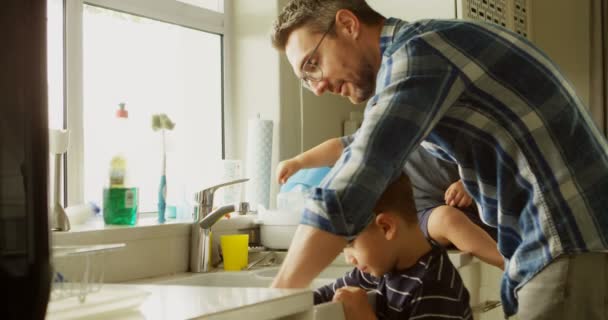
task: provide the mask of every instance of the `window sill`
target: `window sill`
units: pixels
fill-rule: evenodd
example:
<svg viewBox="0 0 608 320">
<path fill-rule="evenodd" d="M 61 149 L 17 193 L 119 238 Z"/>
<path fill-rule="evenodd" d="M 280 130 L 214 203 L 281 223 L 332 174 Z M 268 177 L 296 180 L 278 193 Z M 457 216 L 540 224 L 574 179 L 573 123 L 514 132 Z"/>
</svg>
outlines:
<svg viewBox="0 0 608 320">
<path fill-rule="evenodd" d="M 142 228 L 158 226 L 180 224 L 190 224 L 192 220 L 185 220 L 167 219 L 165 223 L 159 223 L 155 213 L 145 213 L 140 215 L 137 224 L 132 226 L 128 225 L 106 225 L 103 220 L 103 216 L 96 216 L 90 219 L 86 222 L 82 224 L 72 225 L 70 232 L 78 232 L 97 231 L 102 230 L 125 229 Z"/>
<path fill-rule="evenodd" d="M 191 222 L 183 221 L 169 220 L 163 224 L 158 223 L 157 218 L 150 215 L 149 217 L 144 216 L 140 218 L 136 225 L 132 226 L 124 225 L 106 225 L 101 217 L 95 217 L 83 224 L 79 225 L 72 225 L 71 230 L 67 232 L 52 231 L 52 236 L 54 245 L 88 244 L 96 244 L 116 242 L 125 242 L 144 239 L 187 236 L 190 231 Z"/>
<path fill-rule="evenodd" d="M 52 231 L 53 245 L 89 244 L 116 243 L 147 239 L 189 236 L 193 221 L 169 219 L 164 223 L 159 223 L 155 214 L 142 214 L 138 220 L 137 224 L 133 226 L 125 225 L 106 225 L 102 217 L 98 216 L 91 219 L 85 223 L 80 225 L 73 225 L 70 231 L 66 232 Z M 255 225 L 256 215 L 248 215 L 246 216 L 239 216 L 228 219 L 223 219 L 217 222 L 213 229 L 218 231 L 239 229 L 251 227 Z"/>
</svg>

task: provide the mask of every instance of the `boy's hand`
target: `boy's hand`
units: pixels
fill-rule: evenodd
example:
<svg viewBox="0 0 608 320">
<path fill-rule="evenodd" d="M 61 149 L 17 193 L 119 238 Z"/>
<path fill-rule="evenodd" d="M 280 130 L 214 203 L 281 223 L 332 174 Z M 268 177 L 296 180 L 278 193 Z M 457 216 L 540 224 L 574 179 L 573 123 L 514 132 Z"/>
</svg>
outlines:
<svg viewBox="0 0 608 320">
<path fill-rule="evenodd" d="M 346 320 L 369 319 L 376 319 L 374 311 L 369 303 L 366 291 L 358 287 L 341 287 L 335 293 L 333 299 L 334 302 L 342 302 Z"/>
<path fill-rule="evenodd" d="M 294 174 L 302 168 L 302 166 L 299 161 L 294 158 L 286 160 L 279 163 L 277 167 L 276 173 L 277 179 L 279 184 L 284 184 L 290 176 Z"/>
<path fill-rule="evenodd" d="M 445 193 L 445 197 L 444 198 L 447 205 L 455 207 L 466 208 L 472 204 L 472 198 L 468 194 L 465 189 L 460 179 L 449 186 Z"/>
</svg>

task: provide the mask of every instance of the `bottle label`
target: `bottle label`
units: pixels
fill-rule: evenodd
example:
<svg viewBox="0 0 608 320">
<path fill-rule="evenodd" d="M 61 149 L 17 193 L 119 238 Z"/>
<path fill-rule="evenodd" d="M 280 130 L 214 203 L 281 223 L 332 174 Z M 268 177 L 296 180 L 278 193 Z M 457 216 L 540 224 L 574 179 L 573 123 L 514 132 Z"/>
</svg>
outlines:
<svg viewBox="0 0 608 320">
<path fill-rule="evenodd" d="M 103 207 L 103 213 L 105 224 L 135 225 L 137 221 L 138 199 L 138 188 L 104 188 Z"/>
<path fill-rule="evenodd" d="M 124 200 L 125 208 L 132 208 L 134 207 L 135 199 L 135 191 L 132 189 L 127 189 L 125 193 L 125 198 Z"/>
</svg>

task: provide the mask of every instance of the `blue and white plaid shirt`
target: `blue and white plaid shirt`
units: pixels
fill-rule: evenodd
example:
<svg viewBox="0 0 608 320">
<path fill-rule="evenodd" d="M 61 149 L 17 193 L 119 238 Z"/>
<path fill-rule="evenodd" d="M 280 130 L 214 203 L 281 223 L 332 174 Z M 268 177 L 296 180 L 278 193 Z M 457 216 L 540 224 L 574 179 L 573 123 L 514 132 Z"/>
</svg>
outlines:
<svg viewBox="0 0 608 320">
<path fill-rule="evenodd" d="M 479 206 L 482 221 L 498 228 L 498 247 L 506 262 L 501 294 L 505 313 L 511 315 L 517 312 L 517 290 L 560 254 L 607 250 L 608 243 L 608 146 L 572 87 L 549 58 L 526 40 L 496 26 L 457 20 L 428 20 L 411 23 L 391 18 L 386 20 L 381 36 L 382 65 L 377 76 L 376 92 L 367 105 L 362 126 L 352 139 L 343 139 L 347 144 L 341 157 L 307 203 L 301 222 L 352 239 L 371 221 L 374 204 L 390 181 L 401 172 L 408 154 L 420 143 L 435 156 L 457 163 L 464 184 Z"/>
</svg>

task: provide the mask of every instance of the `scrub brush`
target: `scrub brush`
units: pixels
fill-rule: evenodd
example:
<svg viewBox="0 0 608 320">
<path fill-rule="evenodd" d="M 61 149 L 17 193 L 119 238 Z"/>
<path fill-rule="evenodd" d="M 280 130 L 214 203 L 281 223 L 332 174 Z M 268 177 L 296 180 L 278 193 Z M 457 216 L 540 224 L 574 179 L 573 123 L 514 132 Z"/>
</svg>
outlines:
<svg viewBox="0 0 608 320">
<path fill-rule="evenodd" d="M 166 157 L 165 134 L 165 130 L 171 130 L 175 127 L 175 123 L 170 120 L 166 114 L 156 114 L 152 116 L 152 129 L 155 131 L 161 130 L 162 140 L 162 157 L 161 178 L 158 195 L 158 219 L 159 223 L 164 223 L 165 221 L 166 197 L 167 193 L 166 178 Z"/>
</svg>

